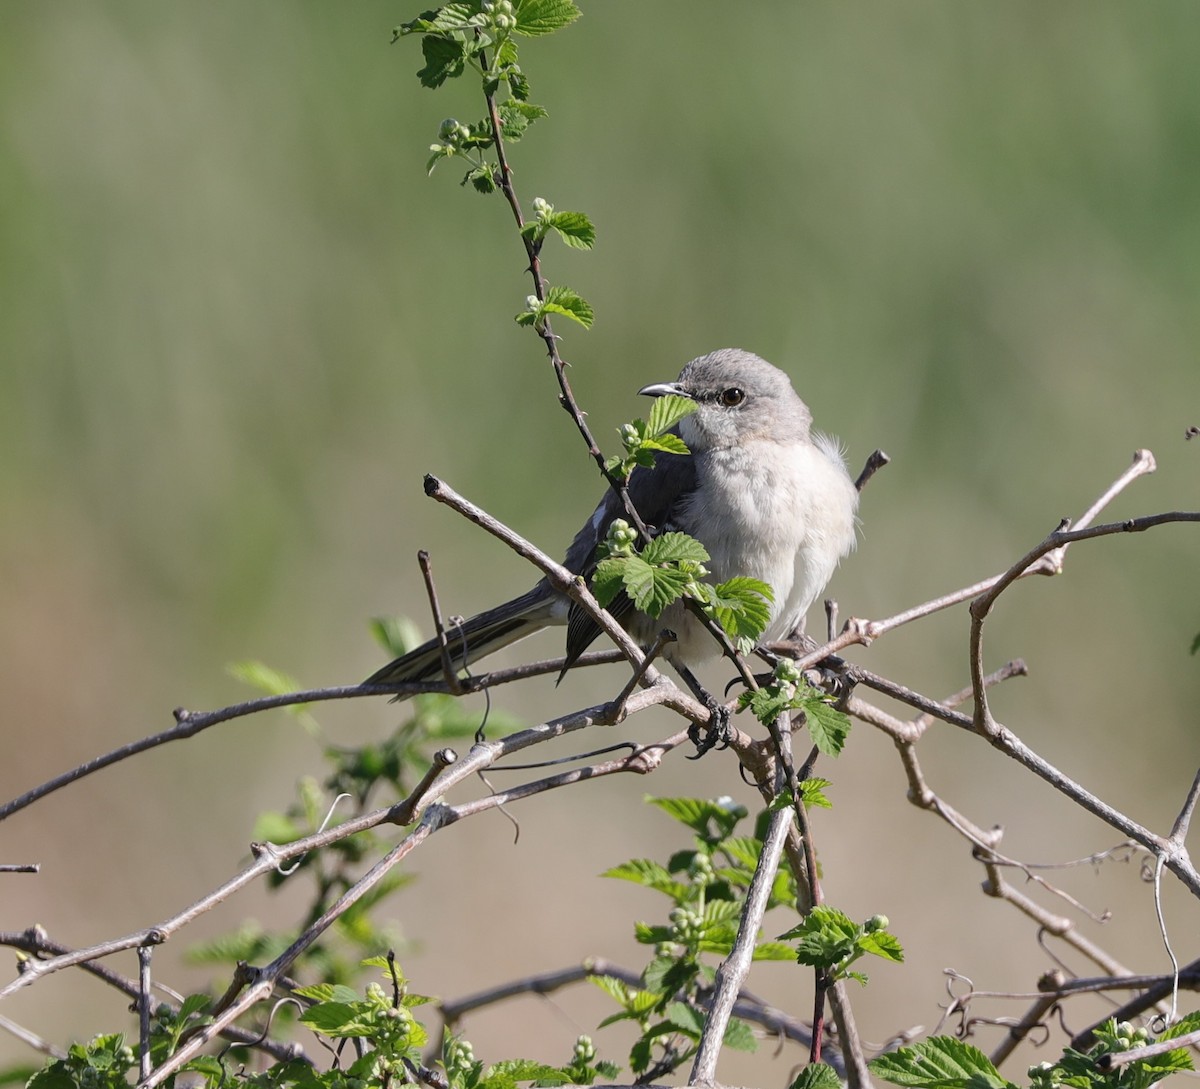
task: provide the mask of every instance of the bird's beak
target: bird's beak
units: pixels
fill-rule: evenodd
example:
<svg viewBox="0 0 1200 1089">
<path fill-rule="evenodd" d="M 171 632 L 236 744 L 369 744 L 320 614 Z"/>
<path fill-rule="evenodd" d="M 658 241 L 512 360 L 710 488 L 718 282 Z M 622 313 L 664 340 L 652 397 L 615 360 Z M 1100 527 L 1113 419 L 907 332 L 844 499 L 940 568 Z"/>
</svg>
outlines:
<svg viewBox="0 0 1200 1089">
<path fill-rule="evenodd" d="M 645 386 L 638 391 L 639 395 L 643 395 L 653 397 L 660 397 L 668 395 L 687 397 L 691 396 L 686 392 L 676 383 L 660 383 Z"/>
</svg>

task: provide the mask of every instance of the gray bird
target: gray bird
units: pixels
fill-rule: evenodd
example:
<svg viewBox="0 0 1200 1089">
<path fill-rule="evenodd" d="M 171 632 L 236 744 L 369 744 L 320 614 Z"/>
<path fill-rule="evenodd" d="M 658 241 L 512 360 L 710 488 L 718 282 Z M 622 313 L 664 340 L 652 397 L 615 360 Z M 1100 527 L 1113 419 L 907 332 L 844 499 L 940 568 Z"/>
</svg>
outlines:
<svg viewBox="0 0 1200 1089">
<path fill-rule="evenodd" d="M 697 538 L 711 555 L 707 566 L 715 583 L 742 574 L 770 584 L 775 596 L 763 641 L 779 640 L 792 631 L 827 584 L 841 558 L 854 547 L 858 494 L 836 441 L 811 430 L 811 414 L 783 372 L 751 352 L 723 348 L 688 362 L 675 382 L 646 385 L 638 393 L 653 397 L 675 394 L 695 400 L 697 409 L 676 427 L 691 455 L 658 454 L 654 468 L 636 468 L 629 482 L 629 494 L 643 521 L 661 531 L 677 530 Z M 567 625 L 565 672 L 601 631 L 586 614 L 542 579 L 528 592 L 447 629 L 450 658 L 457 669 L 550 625 Z M 679 641 L 668 648 L 667 659 L 688 669 L 720 651 L 710 632 L 677 601 L 655 620 L 637 611 L 623 594 L 609 608 L 638 643 L 648 647 L 664 627 L 675 631 Z M 566 553 L 564 565 L 589 579 L 596 566 L 595 554 L 613 520 L 625 514 L 619 497 L 609 489 Z M 435 638 L 392 662 L 363 682 L 369 685 L 427 681 L 442 674 L 441 650 Z"/>
</svg>

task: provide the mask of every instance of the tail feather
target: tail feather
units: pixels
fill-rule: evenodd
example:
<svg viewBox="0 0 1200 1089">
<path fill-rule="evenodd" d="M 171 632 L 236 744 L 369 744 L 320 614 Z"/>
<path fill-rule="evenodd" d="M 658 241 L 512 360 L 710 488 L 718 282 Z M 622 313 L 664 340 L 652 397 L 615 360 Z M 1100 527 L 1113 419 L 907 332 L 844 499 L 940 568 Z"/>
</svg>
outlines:
<svg viewBox="0 0 1200 1089">
<path fill-rule="evenodd" d="M 560 601 L 546 585 L 540 584 L 530 592 L 447 629 L 447 649 L 453 669 L 457 671 L 551 624 L 558 622 L 555 608 Z M 441 645 L 436 637 L 396 659 L 373 674 L 362 683 L 368 685 L 410 683 L 430 680 L 441 675 L 443 670 Z"/>
</svg>

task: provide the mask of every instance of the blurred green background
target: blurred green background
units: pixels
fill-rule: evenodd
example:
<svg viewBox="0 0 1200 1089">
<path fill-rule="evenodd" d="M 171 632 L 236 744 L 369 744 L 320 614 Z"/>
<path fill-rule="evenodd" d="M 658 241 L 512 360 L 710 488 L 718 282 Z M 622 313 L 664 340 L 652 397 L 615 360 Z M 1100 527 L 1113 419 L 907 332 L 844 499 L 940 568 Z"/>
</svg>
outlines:
<svg viewBox="0 0 1200 1089">
<path fill-rule="evenodd" d="M 469 613 L 530 583 L 527 567 L 420 493 L 428 470 L 557 554 L 600 492 L 535 338 L 511 322 L 529 287 L 502 203 L 459 189 L 454 168 L 425 177 L 426 150 L 442 117 L 480 115 L 473 86 L 420 89 L 416 43 L 387 44 L 391 27 L 420 8 L 386 3 L 174 4 L 63 1 L 0 7 L 0 566 L 0 676 L 5 706 L 0 792 L 6 798 L 116 744 L 168 727 L 171 707 L 213 708 L 247 696 L 224 664 L 257 656 L 313 685 L 355 682 L 382 662 L 365 623 L 379 613 L 426 614 L 414 551 L 430 549 L 446 611 Z M 742 345 L 787 368 L 821 426 L 845 440 L 855 470 L 876 445 L 894 457 L 863 497 L 861 545 L 831 586 L 844 615 L 882 617 L 1002 569 L 1105 488 L 1140 446 L 1154 449 L 1161 468 L 1115 502 L 1114 517 L 1200 505 L 1198 449 L 1182 433 L 1200 420 L 1200 82 L 1195 77 L 1200 8 L 1192 2 L 729 4 L 584 0 L 580 23 L 523 51 L 535 99 L 551 112 L 513 152 L 520 194 L 589 212 L 600 232 L 593 255 L 547 247 L 547 274 L 582 291 L 599 315 L 592 333 L 560 326 L 576 392 L 602 442 L 643 407 L 633 393 L 715 346 Z M 1166 830 L 1197 765 L 1196 531 L 1170 528 L 1075 549 L 1062 578 L 1014 587 L 989 628 L 988 666 L 1022 654 L 1034 673 L 997 696 L 996 712 L 1033 747 L 1139 820 Z M 91 778 L 9 821 L 0 832 L 2 860 L 41 862 L 40 877 L 4 877 L 2 930 L 43 922 L 57 939 L 80 945 L 156 922 L 228 877 L 244 859 L 256 812 L 286 806 L 295 776 L 320 772 L 317 744 L 282 715 L 239 721 Z M 415 989 L 447 996 L 598 953 L 637 965 L 630 924 L 659 910 L 650 893 L 593 877 L 606 866 L 684 845 L 666 820 L 638 804 L 643 793 L 731 794 L 753 804 L 726 755 L 637 780 L 607 780 L 523 806 L 520 843 L 500 816 L 467 823 L 425 847 L 393 914 L 422 947 L 403 956 Z M 817 817 L 828 898 L 858 918 L 884 910 L 910 953 L 904 968 L 880 966 L 857 1005 L 868 1042 L 938 1018 L 946 966 L 990 989 L 1030 990 L 1048 962 L 1027 919 L 978 893 L 982 873 L 963 842 L 909 805 L 891 743 L 861 724 L 829 776 L 837 809 Z M 931 785 L 983 826 L 1006 825 L 1005 852 L 1035 862 L 1081 857 L 1118 839 L 983 746 L 941 727 L 921 747 Z M 1148 890 L 1133 865 L 1055 875 L 1112 923 L 1070 916 L 1138 972 L 1166 970 Z M 523 1051 L 558 1062 L 608 1008 L 590 995 L 521 1002 L 466 1025 L 481 1058 Z M 967 617 L 961 608 L 854 653 L 854 659 L 934 696 L 965 685 Z M 129 1025 L 122 1003 L 96 984 L 61 975 L 9 1001 L 2 1012 L 56 1040 Z M 536 721 L 611 692 L 619 677 L 595 673 L 502 695 L 504 706 Z M 163 950 L 157 964 L 250 914 L 285 928 L 297 909 L 256 889 Z M 320 710 L 329 737 L 343 744 L 383 735 L 402 711 L 362 701 Z M 1165 910 L 1181 958 L 1195 957 L 1196 906 L 1170 890 Z M 751 983 L 803 1016 L 803 985 L 785 965 Z M 773 1080 L 748 1058 L 721 1067 L 723 1080 Z M 646 742 L 673 725 L 647 717 L 619 730 Z M 0 1037 L 0 1061 L 27 1055 Z"/>
</svg>

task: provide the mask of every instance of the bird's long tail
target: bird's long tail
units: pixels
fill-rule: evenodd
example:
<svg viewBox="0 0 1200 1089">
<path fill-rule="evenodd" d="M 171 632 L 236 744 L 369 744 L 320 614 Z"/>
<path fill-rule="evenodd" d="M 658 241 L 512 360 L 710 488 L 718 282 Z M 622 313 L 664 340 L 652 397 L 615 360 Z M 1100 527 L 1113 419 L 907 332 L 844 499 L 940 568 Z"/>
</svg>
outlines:
<svg viewBox="0 0 1200 1089">
<path fill-rule="evenodd" d="M 555 597 L 543 583 L 525 594 L 446 629 L 447 648 L 453 669 L 457 671 L 555 622 Z M 431 680 L 444 672 L 440 642 L 435 638 L 396 659 L 373 674 L 362 683 L 366 685 L 409 683 Z"/>
</svg>

